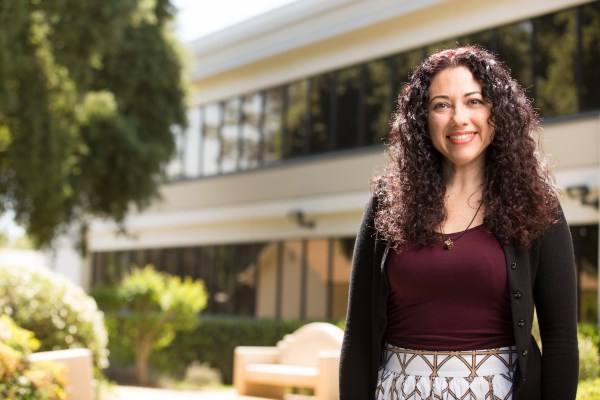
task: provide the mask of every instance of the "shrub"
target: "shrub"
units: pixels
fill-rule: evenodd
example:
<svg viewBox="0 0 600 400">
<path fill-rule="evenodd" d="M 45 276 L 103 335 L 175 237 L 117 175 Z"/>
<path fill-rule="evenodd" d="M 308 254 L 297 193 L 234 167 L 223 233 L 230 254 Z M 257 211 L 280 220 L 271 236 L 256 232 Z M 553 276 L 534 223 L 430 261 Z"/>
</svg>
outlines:
<svg viewBox="0 0 600 400">
<path fill-rule="evenodd" d="M 600 400 L 600 378 L 596 378 L 595 380 L 589 380 L 580 382 L 578 389 L 576 400 Z"/>
<path fill-rule="evenodd" d="M 98 309 L 95 301 L 78 286 L 62 276 L 44 268 L 33 268 L 22 266 L 0 266 L 0 313 L 11 316 L 18 325 L 33 332 L 35 336 L 41 342 L 40 351 L 87 347 L 92 353 L 97 371 L 108 367 L 108 356 L 107 345 L 108 337 L 104 324 L 103 315 Z"/>
<path fill-rule="evenodd" d="M 589 337 L 578 334 L 579 350 L 579 379 L 582 380 L 593 379 L 600 376 L 600 367 L 599 363 L 600 359 L 597 348 L 590 337 Z"/>
<path fill-rule="evenodd" d="M 50 362 L 43 362 L 29 363 L 26 358 L 30 353 L 38 348 L 40 343 L 34 336 L 32 332 L 18 327 L 10 317 L 3 314 L 0 318 L 0 398 L 8 400 L 62 400 L 67 399 L 65 389 L 66 384 L 64 368 L 58 364 Z"/>
<path fill-rule="evenodd" d="M 600 351 L 600 325 L 591 323 L 582 323 L 578 325 L 579 332 L 585 337 L 589 337 L 592 341 L 598 350 Z"/>
<path fill-rule="evenodd" d="M 183 379 L 179 379 L 163 375 L 159 378 L 159 382 L 158 386 L 164 388 L 170 388 L 190 390 L 197 390 L 220 385 L 222 381 L 220 371 L 209 366 L 208 363 L 201 363 L 198 361 L 193 361 L 187 368 Z"/>
</svg>

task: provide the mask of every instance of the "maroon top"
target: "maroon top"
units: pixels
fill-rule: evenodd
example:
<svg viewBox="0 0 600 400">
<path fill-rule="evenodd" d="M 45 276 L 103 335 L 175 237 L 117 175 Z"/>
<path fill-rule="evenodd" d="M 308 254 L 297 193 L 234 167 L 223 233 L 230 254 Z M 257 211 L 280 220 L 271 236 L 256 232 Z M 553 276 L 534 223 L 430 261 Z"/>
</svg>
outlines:
<svg viewBox="0 0 600 400">
<path fill-rule="evenodd" d="M 442 243 L 421 249 L 407 249 L 400 251 L 391 251 L 387 261 L 387 273 L 391 290 L 388 302 L 388 320 L 386 339 L 391 344 L 405 348 L 425 350 L 476 350 L 515 345 L 514 339 L 505 258 L 499 242 L 484 226 L 480 225 L 467 230 L 463 236 L 456 240 L 451 250 L 446 250 Z M 457 233 L 445 236 L 455 237 Z"/>
</svg>

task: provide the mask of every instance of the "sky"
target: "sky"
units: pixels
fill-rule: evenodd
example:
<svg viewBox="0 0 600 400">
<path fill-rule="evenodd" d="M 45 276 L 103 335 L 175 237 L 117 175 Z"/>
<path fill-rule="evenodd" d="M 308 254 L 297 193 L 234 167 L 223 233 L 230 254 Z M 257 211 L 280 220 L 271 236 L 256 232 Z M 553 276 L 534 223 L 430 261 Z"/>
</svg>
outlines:
<svg viewBox="0 0 600 400">
<path fill-rule="evenodd" d="M 175 29 L 177 37 L 183 42 L 188 42 L 210 34 L 227 27 L 295 1 L 297 0 L 173 0 L 173 3 L 179 11 L 177 17 Z"/>
</svg>

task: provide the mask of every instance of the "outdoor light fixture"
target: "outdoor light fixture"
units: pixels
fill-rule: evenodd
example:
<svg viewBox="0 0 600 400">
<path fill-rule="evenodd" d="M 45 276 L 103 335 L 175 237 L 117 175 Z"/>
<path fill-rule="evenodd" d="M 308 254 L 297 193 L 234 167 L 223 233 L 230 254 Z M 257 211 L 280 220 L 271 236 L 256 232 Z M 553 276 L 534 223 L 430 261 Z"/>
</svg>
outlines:
<svg viewBox="0 0 600 400">
<path fill-rule="evenodd" d="M 293 221 L 301 228 L 313 229 L 315 226 L 315 221 L 313 220 L 310 221 L 306 219 L 304 212 L 301 210 L 294 210 L 290 212 L 290 216 Z"/>
<path fill-rule="evenodd" d="M 590 188 L 586 185 L 579 185 L 575 186 L 570 186 L 566 188 L 567 195 L 571 198 L 575 199 L 580 201 L 582 205 L 591 206 L 595 208 L 595 209 L 599 209 L 600 205 L 600 200 L 598 197 L 594 199 L 589 199 L 590 192 Z"/>
</svg>

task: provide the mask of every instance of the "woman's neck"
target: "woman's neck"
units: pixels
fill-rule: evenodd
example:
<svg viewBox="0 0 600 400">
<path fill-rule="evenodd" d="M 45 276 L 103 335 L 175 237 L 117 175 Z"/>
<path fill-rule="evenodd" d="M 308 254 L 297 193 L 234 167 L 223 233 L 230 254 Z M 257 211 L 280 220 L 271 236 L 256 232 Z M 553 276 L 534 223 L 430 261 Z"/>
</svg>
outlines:
<svg viewBox="0 0 600 400">
<path fill-rule="evenodd" d="M 446 194 L 448 195 L 464 193 L 470 194 L 482 188 L 484 180 L 484 170 L 483 165 L 471 165 L 460 167 L 460 168 L 446 163 L 443 166 L 443 178 L 446 189 Z"/>
<path fill-rule="evenodd" d="M 473 226 L 480 225 L 483 221 L 485 214 L 485 207 L 480 207 L 483 194 L 484 172 L 482 167 L 476 166 L 472 166 L 461 168 L 452 168 L 446 165 L 443 171 L 444 182 L 446 189 L 445 193 L 444 206 L 446 210 L 446 218 L 441 227 L 441 232 L 458 232 L 464 230 L 471 220 Z M 480 212 L 476 212 L 479 208 Z"/>
</svg>

